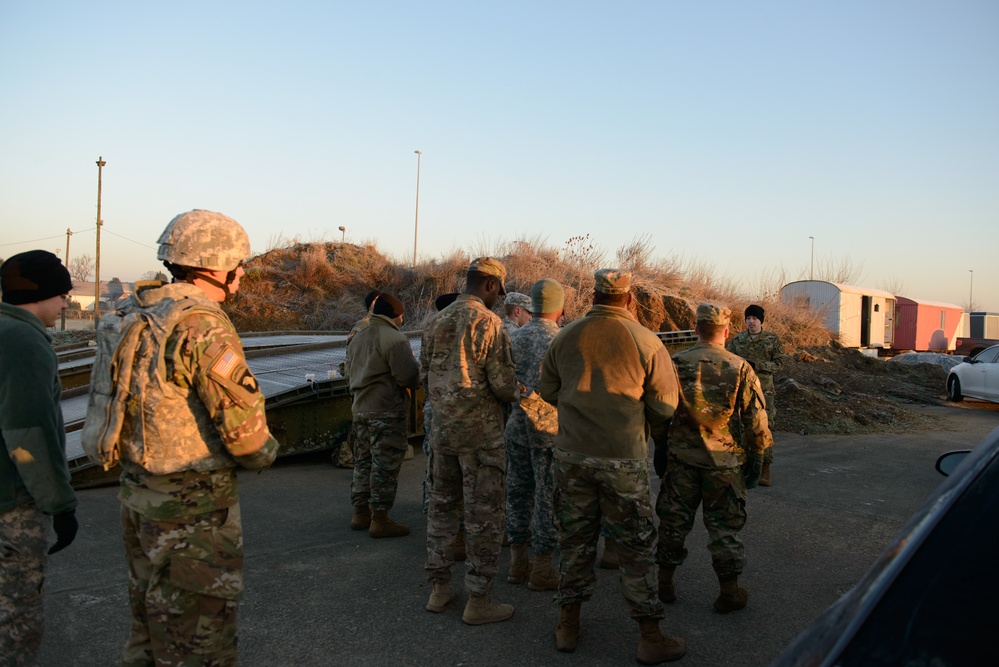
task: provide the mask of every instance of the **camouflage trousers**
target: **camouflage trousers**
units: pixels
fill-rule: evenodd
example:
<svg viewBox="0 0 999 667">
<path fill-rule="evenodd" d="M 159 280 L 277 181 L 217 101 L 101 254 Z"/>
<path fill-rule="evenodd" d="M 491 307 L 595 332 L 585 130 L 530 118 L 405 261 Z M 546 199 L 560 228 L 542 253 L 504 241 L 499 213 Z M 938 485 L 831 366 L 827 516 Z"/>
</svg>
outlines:
<svg viewBox="0 0 999 667">
<path fill-rule="evenodd" d="M 132 616 L 130 636 L 123 651 L 122 666 L 191 667 L 228 667 L 237 665 L 237 602 L 243 591 L 242 565 L 243 561 L 240 508 L 238 502 L 227 509 L 170 520 L 150 520 L 123 505 L 121 516 L 129 578 L 129 594 Z"/>
<path fill-rule="evenodd" d="M 25 502 L 0 514 L 0 665 L 6 666 L 37 665 L 37 655 L 41 647 L 44 623 L 42 588 L 44 579 L 44 569 L 47 559 L 47 529 L 50 519 L 31 502 Z"/>
<path fill-rule="evenodd" d="M 428 580 L 432 582 L 450 582 L 453 563 L 453 549 L 463 514 L 466 536 L 466 557 L 468 568 L 464 580 L 466 591 L 476 595 L 488 594 L 492 587 L 492 581 L 498 570 L 498 561 L 501 550 L 504 515 L 504 498 L 505 456 L 503 446 L 459 455 L 444 454 L 432 448 L 430 456 L 431 480 L 427 529 L 427 561 L 425 567 Z"/>
<path fill-rule="evenodd" d="M 354 506 L 370 505 L 371 509 L 388 510 L 394 505 L 397 492 L 399 470 L 408 448 L 405 416 L 393 417 L 373 417 L 355 416 L 356 436 L 354 451 L 354 468 L 351 489 L 351 499 Z"/>
<path fill-rule="evenodd" d="M 650 617 L 660 619 L 664 617 L 664 608 L 658 597 L 658 582 L 654 559 L 656 532 L 651 501 L 651 485 L 646 462 L 588 457 L 555 450 L 554 505 L 560 552 L 560 582 L 555 602 L 559 607 L 589 600 L 594 590 L 596 579 L 594 571 L 598 541 L 602 527 L 607 538 L 617 545 L 620 562 L 620 582 L 621 590 L 633 618 Z"/>
<path fill-rule="evenodd" d="M 745 565 L 744 546 L 738 536 L 747 519 L 746 505 L 747 493 L 741 468 L 709 469 L 687 465 L 671 456 L 666 476 L 663 480 L 656 506 L 656 510 L 660 520 L 657 560 L 660 566 L 678 566 L 683 563 L 688 553 L 684 545 L 686 537 L 692 528 L 698 506 L 703 502 L 703 520 L 709 536 L 708 549 L 712 557 L 713 568 L 719 576 L 740 575 Z"/>
<path fill-rule="evenodd" d="M 776 390 L 764 391 L 764 396 L 766 403 L 766 410 L 768 418 L 768 425 L 772 434 L 775 428 L 777 411 L 776 398 Z M 730 422 L 730 430 L 733 437 L 736 441 L 742 443 L 743 428 L 741 422 L 734 415 Z M 767 447 L 764 452 L 764 463 L 772 463 L 773 459 L 773 447 Z"/>
<path fill-rule="evenodd" d="M 506 528 L 511 544 L 532 544 L 535 554 L 550 555 L 557 547 L 558 537 L 553 517 L 552 501 L 554 481 L 554 469 L 553 448 L 534 448 L 509 442 L 506 449 L 507 461 L 506 494 Z"/>
</svg>

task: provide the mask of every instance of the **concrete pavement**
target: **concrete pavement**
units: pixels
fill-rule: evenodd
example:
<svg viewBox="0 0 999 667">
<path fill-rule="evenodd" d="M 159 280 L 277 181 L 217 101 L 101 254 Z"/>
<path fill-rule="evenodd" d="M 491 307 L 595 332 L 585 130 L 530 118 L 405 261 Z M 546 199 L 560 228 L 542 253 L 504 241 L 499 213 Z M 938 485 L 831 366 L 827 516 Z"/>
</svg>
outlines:
<svg viewBox="0 0 999 667">
<path fill-rule="evenodd" d="M 632 664 L 639 635 L 619 593 L 616 572 L 598 570 L 598 588 L 592 601 L 583 607 L 583 631 L 576 654 L 558 654 L 552 646 L 557 614 L 551 595 L 504 583 L 510 551 L 504 550 L 495 598 L 516 605 L 515 617 L 506 623 L 476 627 L 461 624 L 463 565 L 456 567 L 455 586 L 460 598 L 440 615 L 423 610 L 430 589 L 423 576 L 425 540 L 420 486 L 425 458 L 420 455 L 404 465 L 395 517 L 415 529 L 407 538 L 377 540 L 349 529 L 349 471 L 333 468 L 323 456 L 284 462 L 261 474 L 240 472 L 246 559 L 246 597 L 240 608 L 240 664 L 250 666 L 303 665 L 585 665 Z M 677 572 L 678 602 L 668 606 L 664 629 L 687 639 L 688 653 L 679 665 L 766 665 L 802 629 L 856 581 L 942 478 L 932 469 L 936 457 L 946 450 L 971 447 L 999 424 L 999 406 L 966 403 L 959 407 L 929 407 L 941 430 L 923 433 L 852 436 L 802 436 L 778 433 L 773 487 L 750 491 L 749 522 L 743 533 L 749 564 L 742 580 L 751 592 L 748 609 L 722 617 L 710 608 L 717 590 L 700 521 L 688 539 L 689 559 Z M 42 665 L 115 665 L 128 632 L 129 616 L 115 487 L 80 491 L 80 533 L 73 546 L 51 558 L 46 585 L 46 630 Z"/>
</svg>

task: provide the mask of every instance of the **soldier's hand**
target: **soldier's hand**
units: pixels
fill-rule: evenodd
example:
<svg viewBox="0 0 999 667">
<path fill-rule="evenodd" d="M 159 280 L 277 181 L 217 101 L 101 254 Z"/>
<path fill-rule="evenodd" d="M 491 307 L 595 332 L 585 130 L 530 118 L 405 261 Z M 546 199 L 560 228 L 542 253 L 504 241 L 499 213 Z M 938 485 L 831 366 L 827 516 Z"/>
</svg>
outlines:
<svg viewBox="0 0 999 667">
<path fill-rule="evenodd" d="M 74 540 L 78 530 L 78 523 L 75 517 L 75 510 L 70 510 L 53 516 L 53 528 L 57 537 L 56 543 L 48 550 L 48 554 L 54 554 L 70 545 Z"/>
<path fill-rule="evenodd" d="M 762 473 L 762 469 L 763 461 L 762 457 L 748 456 L 746 461 L 742 468 L 742 474 L 744 478 L 747 489 L 751 489 L 757 486 Z"/>
<path fill-rule="evenodd" d="M 664 443 L 660 445 L 657 443 L 655 447 L 653 458 L 653 464 L 655 472 L 660 479 L 664 478 L 667 469 L 668 451 L 668 446 Z"/>
</svg>

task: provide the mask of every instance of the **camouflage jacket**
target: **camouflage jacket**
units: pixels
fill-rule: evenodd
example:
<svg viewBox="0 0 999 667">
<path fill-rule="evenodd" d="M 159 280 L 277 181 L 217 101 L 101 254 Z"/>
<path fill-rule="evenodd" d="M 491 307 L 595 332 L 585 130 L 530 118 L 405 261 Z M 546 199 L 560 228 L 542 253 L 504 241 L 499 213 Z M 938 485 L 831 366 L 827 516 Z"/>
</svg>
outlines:
<svg viewBox="0 0 999 667">
<path fill-rule="evenodd" d="M 551 344 L 543 362 L 540 390 L 543 399 L 557 406 L 559 427 L 555 448 L 587 456 L 646 461 L 651 426 L 663 423 L 673 415 L 679 395 L 676 372 L 665 346 L 653 333 L 641 325 L 626 308 L 594 304 L 585 316 L 564 327 Z"/>
<path fill-rule="evenodd" d="M 246 363 L 240 340 L 226 314 L 197 287 L 182 282 L 137 291 L 122 309 L 150 309 L 164 300 L 195 299 L 201 306 L 215 309 L 214 315 L 199 312 L 186 317 L 168 333 L 144 336 L 135 360 L 130 397 L 121 438 L 132 442 L 122 446 L 122 482 L 119 497 L 123 505 L 152 519 L 166 519 L 214 511 L 234 504 L 239 499 L 233 466 L 257 469 L 271 465 L 280 447 L 267 428 L 263 395 Z M 128 460 L 125 452 L 143 452 L 142 461 Z"/>
<path fill-rule="evenodd" d="M 521 327 L 516 323 L 510 319 L 504 318 L 503 320 L 503 324 L 507 331 L 507 333 L 511 335 Z"/>
<path fill-rule="evenodd" d="M 747 330 L 735 335 L 726 343 L 726 349 L 752 363 L 764 391 L 768 393 L 774 390 L 773 374 L 780 370 L 786 357 L 783 351 L 779 337 L 774 333 L 764 330 L 755 335 L 751 335 Z"/>
<path fill-rule="evenodd" d="M 420 385 L 419 369 L 408 340 L 393 320 L 382 315 L 372 315 L 367 326 L 358 332 L 348 346 L 351 353 L 347 358 L 346 367 L 350 390 L 353 395 L 352 412 L 356 415 L 371 413 L 398 413 L 401 417 L 405 411 L 406 389 L 415 389 Z"/>
<path fill-rule="evenodd" d="M 560 329 L 556 322 L 542 318 L 534 318 L 511 335 L 512 352 L 516 371 L 516 378 L 528 391 L 513 408 L 514 414 L 523 412 L 528 428 L 534 432 L 555 435 L 558 431 L 558 417 L 556 407 L 543 400 L 539 393 L 542 363 L 546 352 Z M 551 444 L 550 439 L 545 439 L 546 444 Z"/>
<path fill-rule="evenodd" d="M 65 451 L 65 430 L 60 400 L 62 392 L 57 367 L 57 359 L 42 320 L 25 309 L 5 303 L 0 303 L 0 422 L 0 512 L 8 511 L 20 504 L 33 500 L 38 508 L 47 514 L 55 514 L 76 508 L 77 499 L 71 486 Z"/>
<path fill-rule="evenodd" d="M 427 391 L 434 415 L 431 439 L 434 450 L 447 454 L 458 454 L 504 446 L 503 403 L 520 401 L 520 390 L 516 379 L 509 336 L 500 318 L 488 309 L 479 297 L 463 294 L 452 304 L 439 313 L 424 335 L 420 358 L 421 380 Z"/>
<path fill-rule="evenodd" d="M 755 373 L 745 360 L 725 350 L 722 344 L 698 342 L 695 346 L 672 356 L 680 381 L 681 395 L 680 402 L 670 426 L 668 441 L 669 450 L 680 460 L 690 465 L 707 468 L 734 468 L 745 462 L 746 450 L 761 458 L 766 447 L 773 446 L 762 390 Z M 742 422 L 744 432 L 742 445 L 736 443 L 731 433 L 729 423 L 733 415 Z"/>
</svg>

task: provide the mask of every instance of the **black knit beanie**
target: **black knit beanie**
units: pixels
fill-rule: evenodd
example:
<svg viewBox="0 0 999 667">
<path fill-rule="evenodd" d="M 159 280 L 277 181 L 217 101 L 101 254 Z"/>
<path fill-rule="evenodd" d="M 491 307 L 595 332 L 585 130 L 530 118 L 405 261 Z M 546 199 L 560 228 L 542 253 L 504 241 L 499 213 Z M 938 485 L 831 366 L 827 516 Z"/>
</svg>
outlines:
<svg viewBox="0 0 999 667">
<path fill-rule="evenodd" d="M 382 315 L 390 318 L 394 318 L 404 314 L 404 305 L 399 299 L 389 294 L 382 293 L 375 302 L 372 313 Z"/>
<path fill-rule="evenodd" d="M 748 317 L 752 316 L 757 318 L 762 324 L 764 322 L 765 310 L 760 305 L 753 304 L 745 309 L 744 317 Z"/>
<path fill-rule="evenodd" d="M 460 293 L 447 293 L 437 297 L 435 301 L 435 307 L 438 312 L 455 302 Z"/>
<path fill-rule="evenodd" d="M 73 286 L 69 272 L 54 253 L 42 250 L 32 250 L 12 256 L 0 266 L 0 289 L 2 289 L 2 301 L 14 305 L 20 305 L 43 301 L 59 295 L 66 294 L 72 290 Z"/>
</svg>

